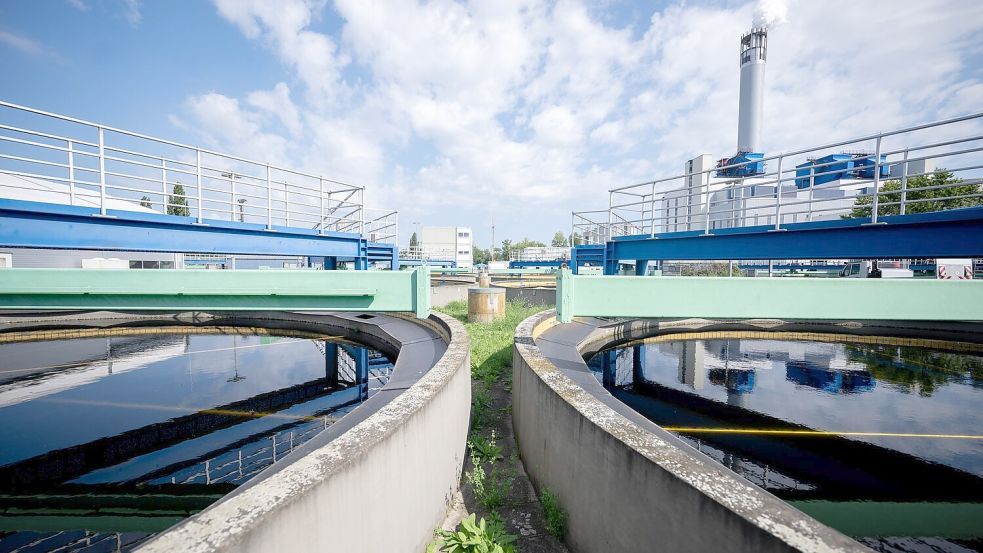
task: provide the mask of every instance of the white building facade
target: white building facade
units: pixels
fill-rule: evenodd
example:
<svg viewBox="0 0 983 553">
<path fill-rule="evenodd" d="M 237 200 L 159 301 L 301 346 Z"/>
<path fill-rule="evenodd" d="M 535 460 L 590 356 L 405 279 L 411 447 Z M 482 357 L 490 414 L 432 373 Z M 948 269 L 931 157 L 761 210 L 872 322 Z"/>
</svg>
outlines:
<svg viewBox="0 0 983 553">
<path fill-rule="evenodd" d="M 473 268 L 473 236 L 471 227 L 423 227 L 420 241 L 422 248 L 428 251 L 451 251 L 457 267 L 468 269 Z"/>
</svg>

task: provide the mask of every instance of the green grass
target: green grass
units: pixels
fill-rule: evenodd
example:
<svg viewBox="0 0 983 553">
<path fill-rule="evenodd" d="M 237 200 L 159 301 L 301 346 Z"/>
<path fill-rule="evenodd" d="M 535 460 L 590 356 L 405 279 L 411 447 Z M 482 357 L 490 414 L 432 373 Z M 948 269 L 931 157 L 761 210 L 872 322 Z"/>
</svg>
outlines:
<svg viewBox="0 0 983 553">
<path fill-rule="evenodd" d="M 546 519 L 547 531 L 559 540 L 562 541 L 566 533 L 567 527 L 567 513 L 559 505 L 558 500 L 555 494 L 547 488 L 544 488 L 539 496 L 539 500 L 543 509 Z"/>
<path fill-rule="evenodd" d="M 471 356 L 472 378 L 483 382 L 488 388 L 504 376 L 506 385 L 511 376 L 506 369 L 511 367 L 513 337 L 517 325 L 530 316 L 547 308 L 540 305 L 527 306 L 522 302 L 507 302 L 504 320 L 488 323 L 467 323 L 467 302 L 457 301 L 437 310 L 463 321 L 467 329 L 471 340 Z"/>
</svg>

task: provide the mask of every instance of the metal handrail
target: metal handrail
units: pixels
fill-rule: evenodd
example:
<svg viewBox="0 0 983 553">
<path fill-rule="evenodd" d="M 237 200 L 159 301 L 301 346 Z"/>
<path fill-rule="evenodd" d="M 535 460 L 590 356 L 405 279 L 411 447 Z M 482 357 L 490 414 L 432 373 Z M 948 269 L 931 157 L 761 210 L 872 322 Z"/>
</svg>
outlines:
<svg viewBox="0 0 983 553">
<path fill-rule="evenodd" d="M 363 187 L 285 167 L 11 103 L 0 100 L 0 117 L 11 116 L 26 120 L 26 124 L 0 123 L 0 173 L 26 179 L 25 183 L 0 183 L 0 197 L 25 196 L 23 191 L 34 191 L 75 206 L 85 198 L 84 205 L 98 207 L 100 216 L 108 216 L 108 200 L 116 201 L 113 210 L 152 211 L 170 214 L 186 213 L 200 224 L 205 218 L 264 223 L 270 231 L 276 225 L 318 229 L 321 233 L 331 231 L 365 233 L 372 231 L 379 241 L 396 243 L 395 211 L 380 210 L 381 214 L 366 216 Z M 71 131 L 52 131 L 51 127 L 64 124 L 71 123 Z M 178 184 L 185 190 L 180 195 L 174 191 Z"/>
<path fill-rule="evenodd" d="M 573 211 L 571 231 L 587 244 L 603 243 L 618 235 L 649 235 L 677 231 L 699 231 L 710 235 L 717 229 L 764 225 L 780 230 L 787 223 L 832 219 L 849 216 L 857 206 L 870 212 L 871 223 L 876 224 L 887 208 L 904 215 L 911 205 L 983 197 L 983 193 L 959 191 L 930 199 L 911 200 L 907 195 L 913 191 L 946 190 L 968 184 L 979 184 L 983 165 L 983 135 L 980 131 L 983 112 L 777 154 L 739 163 L 722 163 L 710 169 L 610 189 L 607 210 Z M 945 161 L 939 168 L 952 173 L 963 182 L 908 188 L 908 179 L 931 175 L 934 171 L 914 171 L 911 164 L 930 161 Z M 752 176 L 724 177 L 728 170 L 772 162 Z M 899 190 L 885 190 L 882 183 L 889 180 L 900 182 Z M 850 157 L 815 161 L 831 154 L 845 154 Z M 893 137 L 906 143 L 889 145 L 886 140 Z M 834 151 L 845 146 L 853 146 L 854 152 Z M 867 203 L 858 206 L 857 201 L 864 198 Z M 886 176 L 890 166 L 893 176 Z"/>
</svg>

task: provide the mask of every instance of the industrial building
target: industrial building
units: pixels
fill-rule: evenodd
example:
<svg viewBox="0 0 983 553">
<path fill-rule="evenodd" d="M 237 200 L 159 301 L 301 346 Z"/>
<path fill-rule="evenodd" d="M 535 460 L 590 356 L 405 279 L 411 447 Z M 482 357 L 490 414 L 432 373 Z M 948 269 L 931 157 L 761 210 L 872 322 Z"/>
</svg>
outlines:
<svg viewBox="0 0 983 553">
<path fill-rule="evenodd" d="M 420 239 L 421 247 L 429 251 L 445 251 L 452 252 L 457 268 L 471 269 L 473 265 L 473 236 L 471 227 L 423 227 Z"/>
</svg>

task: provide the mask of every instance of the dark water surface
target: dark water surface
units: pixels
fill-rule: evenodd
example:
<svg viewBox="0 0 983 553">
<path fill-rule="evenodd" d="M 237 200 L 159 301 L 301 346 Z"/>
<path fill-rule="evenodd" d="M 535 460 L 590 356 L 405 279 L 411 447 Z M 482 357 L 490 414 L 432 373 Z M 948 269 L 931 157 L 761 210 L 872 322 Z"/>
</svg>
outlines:
<svg viewBox="0 0 983 553">
<path fill-rule="evenodd" d="M 136 334 L 0 343 L 0 551 L 123 551 L 211 504 L 325 429 L 384 385 L 392 371 L 392 363 L 378 351 L 326 337 L 271 335 L 264 331 L 205 329 L 186 334 L 141 330 Z"/>
<path fill-rule="evenodd" d="M 881 552 L 938 552 L 983 551 L 983 356 L 952 344 L 952 349 L 935 349 L 888 340 L 877 343 L 737 338 L 723 339 L 662 341 L 602 351 L 587 362 L 608 390 L 627 405 L 746 478 L 812 516 Z"/>
</svg>

